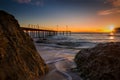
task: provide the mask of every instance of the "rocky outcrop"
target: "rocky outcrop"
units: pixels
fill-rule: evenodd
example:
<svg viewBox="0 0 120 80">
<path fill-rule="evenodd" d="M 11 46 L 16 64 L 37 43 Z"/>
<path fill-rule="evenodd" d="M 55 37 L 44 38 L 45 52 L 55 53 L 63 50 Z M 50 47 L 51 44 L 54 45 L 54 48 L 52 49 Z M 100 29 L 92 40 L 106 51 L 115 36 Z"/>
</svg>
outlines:
<svg viewBox="0 0 120 80">
<path fill-rule="evenodd" d="M 120 43 L 106 43 L 104 44 L 99 44 L 95 47 L 90 49 L 84 49 L 79 52 L 76 56 L 75 59 L 75 63 L 76 61 L 78 71 L 80 75 L 80 76 L 84 78 L 84 80 L 120 80 Z"/>
<path fill-rule="evenodd" d="M 11 15 L 3 11 L 0 11 L 0 80 L 37 80 L 39 78 L 48 71 L 47 65 L 44 62 L 44 61 L 37 52 L 37 51 L 34 45 L 32 39 L 27 35 L 29 34 L 24 33 L 22 29 L 20 27 L 16 19 Z"/>
</svg>

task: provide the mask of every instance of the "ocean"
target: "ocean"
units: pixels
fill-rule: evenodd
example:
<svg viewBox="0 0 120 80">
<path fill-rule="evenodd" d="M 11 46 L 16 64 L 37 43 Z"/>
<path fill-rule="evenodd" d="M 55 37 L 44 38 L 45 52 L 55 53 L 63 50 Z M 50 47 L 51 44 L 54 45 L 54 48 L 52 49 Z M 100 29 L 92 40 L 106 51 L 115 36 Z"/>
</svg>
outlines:
<svg viewBox="0 0 120 80">
<path fill-rule="evenodd" d="M 82 42 L 85 42 L 83 41 L 88 42 L 100 43 L 113 42 L 120 42 L 120 34 L 118 33 L 75 33 L 70 36 L 70 37 L 78 40 Z"/>
<path fill-rule="evenodd" d="M 106 33 L 73 33 L 70 35 L 59 35 L 48 37 L 48 38 L 45 42 L 39 43 L 35 43 L 37 42 L 35 41 L 39 41 L 39 38 L 36 39 L 35 37 L 34 40 L 35 42 L 34 42 L 38 51 L 43 57 L 46 61 L 49 61 L 49 59 L 47 58 L 54 59 L 50 57 L 52 57 L 56 58 L 61 57 L 66 57 L 66 55 L 68 56 L 69 54 L 69 58 L 67 59 L 72 59 L 73 61 L 74 56 L 82 49 L 86 48 L 90 48 L 94 47 L 98 44 L 100 43 L 115 42 L 120 42 L 120 34 Z M 43 54 L 40 53 L 45 53 Z M 49 55 L 44 55 L 47 54 Z M 70 58 L 71 57 L 73 58 Z"/>
<path fill-rule="evenodd" d="M 74 77 L 72 76 L 71 75 L 68 70 L 72 68 L 75 68 L 76 66 L 76 64 L 74 62 L 75 55 L 82 49 L 87 48 L 91 48 L 100 43 L 115 42 L 120 42 L 120 34 L 106 33 L 73 33 L 70 35 L 59 35 L 48 37 L 46 41 L 39 43 L 37 43 L 35 42 L 41 40 L 38 38 L 32 38 L 34 39 L 34 43 L 38 52 L 44 60 L 48 65 L 51 64 L 56 68 L 52 69 L 49 67 L 51 70 L 44 78 L 44 80 L 57 80 L 55 79 L 60 80 L 69 80 L 65 78 L 67 77 L 70 78 Z M 58 78 L 58 76 L 63 76 L 64 79 L 60 78 Z M 76 80 L 81 80 L 83 79 L 77 78 Z M 75 74 L 78 78 L 79 77 L 79 76 Z M 57 73 L 57 77 L 56 76 L 55 76 Z M 72 74 L 74 74 L 73 72 Z"/>
<path fill-rule="evenodd" d="M 73 33 L 70 35 L 59 35 L 48 37 L 48 39 L 44 42 L 40 43 L 36 43 L 36 41 L 39 41 L 39 38 L 35 39 L 37 38 L 34 38 L 34 42 L 38 51 L 39 53 L 40 51 L 40 53 L 43 57 L 46 61 L 49 61 L 49 59 L 54 59 L 50 57 L 52 57 L 56 58 L 60 57 L 64 58 L 62 57 L 66 57 L 66 55 L 70 57 L 66 59 L 72 59 L 73 61 L 74 56 L 82 49 L 87 48 L 91 48 L 95 46 L 100 43 L 115 42 L 120 42 L 120 34 L 106 33 Z M 41 54 L 41 53 L 45 53 L 43 54 Z M 49 55 L 44 55 L 47 54 Z M 73 58 L 70 58 L 71 57 Z"/>
<path fill-rule="evenodd" d="M 48 40 L 54 41 L 51 46 L 61 47 L 68 48 L 77 48 L 75 49 L 84 48 L 88 48 L 93 47 L 97 44 L 100 43 L 115 42 L 120 42 L 120 34 L 116 33 L 117 34 L 113 33 L 73 33 L 70 35 L 59 35 L 48 38 Z"/>
</svg>

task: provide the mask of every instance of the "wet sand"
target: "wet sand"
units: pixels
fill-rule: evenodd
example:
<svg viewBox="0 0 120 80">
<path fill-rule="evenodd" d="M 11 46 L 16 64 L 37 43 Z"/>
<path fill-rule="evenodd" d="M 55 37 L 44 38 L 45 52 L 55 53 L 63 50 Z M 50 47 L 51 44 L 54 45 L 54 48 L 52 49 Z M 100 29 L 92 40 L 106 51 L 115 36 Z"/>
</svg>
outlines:
<svg viewBox="0 0 120 80">
<path fill-rule="evenodd" d="M 82 80 L 77 74 L 71 71 L 71 67 L 72 68 L 76 67 L 73 61 L 75 55 L 79 50 L 68 49 L 54 48 L 41 45 L 43 46 L 41 46 L 37 44 L 35 44 L 37 49 L 39 53 L 48 65 L 49 69 L 49 73 L 47 74 L 45 74 L 47 75 L 43 77 L 42 80 Z"/>
</svg>

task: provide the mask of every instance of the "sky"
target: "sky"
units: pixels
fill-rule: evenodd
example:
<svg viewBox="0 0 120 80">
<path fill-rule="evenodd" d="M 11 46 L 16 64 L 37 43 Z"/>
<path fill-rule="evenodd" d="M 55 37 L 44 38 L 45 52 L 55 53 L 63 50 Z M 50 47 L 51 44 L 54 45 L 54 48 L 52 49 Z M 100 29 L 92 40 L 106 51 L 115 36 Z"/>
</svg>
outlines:
<svg viewBox="0 0 120 80">
<path fill-rule="evenodd" d="M 57 30 L 67 30 L 75 32 L 107 32 L 111 31 L 113 27 L 120 27 L 120 0 L 0 0 L 0 10 L 4 10 L 15 16 L 15 18 L 20 22 L 18 23 L 22 26 L 26 26 L 26 27 L 30 24 L 35 25 L 39 24 L 41 28 Z"/>
</svg>

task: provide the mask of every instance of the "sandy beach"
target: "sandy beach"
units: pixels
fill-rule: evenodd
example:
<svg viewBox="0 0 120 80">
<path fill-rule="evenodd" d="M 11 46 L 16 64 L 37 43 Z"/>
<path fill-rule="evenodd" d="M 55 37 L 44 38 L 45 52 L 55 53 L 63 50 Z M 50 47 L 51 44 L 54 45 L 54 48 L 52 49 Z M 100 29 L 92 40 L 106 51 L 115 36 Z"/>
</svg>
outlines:
<svg viewBox="0 0 120 80">
<path fill-rule="evenodd" d="M 60 48 L 56 48 L 50 47 L 45 45 L 45 46 L 38 43 L 35 43 L 35 45 L 37 49 L 37 50 L 42 57 L 48 65 L 49 69 L 49 73 L 41 79 L 46 80 L 83 80 L 77 75 L 78 74 L 73 72 L 72 73 L 71 68 L 75 68 L 76 66 L 74 62 L 73 61 L 74 57 L 77 52 L 79 52 L 79 50 L 69 49 Z"/>
</svg>

